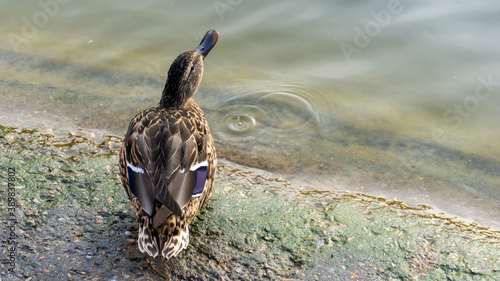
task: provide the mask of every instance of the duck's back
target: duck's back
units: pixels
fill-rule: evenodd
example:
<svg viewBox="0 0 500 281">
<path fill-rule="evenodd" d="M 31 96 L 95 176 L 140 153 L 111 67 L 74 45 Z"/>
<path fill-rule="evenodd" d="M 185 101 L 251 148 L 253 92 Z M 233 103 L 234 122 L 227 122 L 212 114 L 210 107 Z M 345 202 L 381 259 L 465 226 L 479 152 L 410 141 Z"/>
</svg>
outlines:
<svg viewBox="0 0 500 281">
<path fill-rule="evenodd" d="M 188 226 L 197 212 L 210 197 L 216 168 L 216 159 L 215 148 L 205 116 L 193 99 L 189 99 L 185 106 L 180 109 L 167 109 L 159 107 L 150 108 L 136 115 L 132 120 L 125 136 L 124 142 L 120 155 L 120 171 L 123 184 L 131 201 L 140 225 L 139 234 L 139 248 L 154 257 L 160 252 L 166 257 L 172 257 L 188 245 Z"/>
</svg>

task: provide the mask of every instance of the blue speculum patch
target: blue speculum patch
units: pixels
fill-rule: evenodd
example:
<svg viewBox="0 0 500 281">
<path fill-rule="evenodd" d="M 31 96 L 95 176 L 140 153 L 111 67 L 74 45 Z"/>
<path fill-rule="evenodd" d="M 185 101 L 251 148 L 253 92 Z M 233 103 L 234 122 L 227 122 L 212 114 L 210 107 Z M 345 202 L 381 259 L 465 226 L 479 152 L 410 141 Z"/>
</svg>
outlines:
<svg viewBox="0 0 500 281">
<path fill-rule="evenodd" d="M 194 189 L 193 196 L 199 196 L 203 192 L 205 184 L 207 177 L 208 169 L 207 171 L 207 166 L 202 166 L 195 170 L 195 187 Z"/>
</svg>

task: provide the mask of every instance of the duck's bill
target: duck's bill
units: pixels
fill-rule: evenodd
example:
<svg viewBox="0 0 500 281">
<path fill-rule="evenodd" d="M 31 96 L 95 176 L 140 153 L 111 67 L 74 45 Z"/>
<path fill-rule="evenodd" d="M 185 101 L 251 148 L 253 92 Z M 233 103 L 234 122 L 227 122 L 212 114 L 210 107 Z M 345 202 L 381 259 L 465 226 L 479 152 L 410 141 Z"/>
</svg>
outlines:
<svg viewBox="0 0 500 281">
<path fill-rule="evenodd" d="M 205 58 L 215 45 L 217 42 L 219 37 L 219 33 L 215 30 L 208 30 L 201 41 L 200 45 L 195 49 L 197 51 Z"/>
</svg>

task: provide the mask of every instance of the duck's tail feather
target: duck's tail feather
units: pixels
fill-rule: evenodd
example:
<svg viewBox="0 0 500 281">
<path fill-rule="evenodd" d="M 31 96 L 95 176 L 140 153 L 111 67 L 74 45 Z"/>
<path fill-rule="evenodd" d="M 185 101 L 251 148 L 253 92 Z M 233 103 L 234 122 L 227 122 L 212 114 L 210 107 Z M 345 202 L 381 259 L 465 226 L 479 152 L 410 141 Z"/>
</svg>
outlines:
<svg viewBox="0 0 500 281">
<path fill-rule="evenodd" d="M 165 258 L 169 259 L 169 258 L 177 256 L 180 252 L 188 246 L 189 242 L 189 226 L 187 223 L 183 228 L 179 228 L 174 230 L 173 235 L 169 235 L 159 234 L 159 242 L 161 246 L 162 250 L 162 254 Z"/>
<path fill-rule="evenodd" d="M 139 226 L 138 245 L 140 252 L 147 252 L 150 256 L 155 257 L 158 255 L 159 251 L 158 245 L 157 238 L 152 232 L 152 227 L 149 216 L 143 216 L 140 220 Z"/>
</svg>

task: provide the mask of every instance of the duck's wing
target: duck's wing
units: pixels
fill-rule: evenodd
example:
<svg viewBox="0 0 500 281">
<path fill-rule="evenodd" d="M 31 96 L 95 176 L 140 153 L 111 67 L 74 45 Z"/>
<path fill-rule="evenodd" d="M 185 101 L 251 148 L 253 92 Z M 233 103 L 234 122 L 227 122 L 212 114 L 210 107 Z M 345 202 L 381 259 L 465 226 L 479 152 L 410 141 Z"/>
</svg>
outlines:
<svg viewBox="0 0 500 281">
<path fill-rule="evenodd" d="M 207 176 L 207 162 L 198 151 L 204 147 L 204 141 L 199 131 L 200 126 L 195 118 L 187 114 L 177 113 L 173 115 L 160 114 L 154 111 L 150 111 L 136 117 L 132 122 L 125 140 L 125 144 L 129 185 L 131 193 L 136 196 L 143 210 L 154 217 L 155 225 L 159 225 L 171 212 L 181 217 L 183 208 L 193 196 L 200 195 L 204 188 Z M 161 203 L 166 208 L 155 209 L 155 201 Z"/>
</svg>

